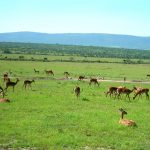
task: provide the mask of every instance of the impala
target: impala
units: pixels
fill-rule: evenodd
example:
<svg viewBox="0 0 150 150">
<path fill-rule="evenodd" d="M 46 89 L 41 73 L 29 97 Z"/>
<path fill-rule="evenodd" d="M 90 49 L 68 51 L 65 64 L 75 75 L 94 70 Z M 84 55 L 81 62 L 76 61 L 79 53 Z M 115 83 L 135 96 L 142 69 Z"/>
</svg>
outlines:
<svg viewBox="0 0 150 150">
<path fill-rule="evenodd" d="M 132 98 L 135 99 L 139 94 L 139 96 L 145 93 L 147 99 L 149 99 L 149 89 L 147 88 L 141 88 L 137 89 L 134 97 Z"/>
<path fill-rule="evenodd" d="M 54 77 L 54 74 L 52 70 L 45 70 L 45 73 L 48 75 L 53 75 Z"/>
<path fill-rule="evenodd" d="M 36 81 L 32 80 L 31 81 L 29 80 L 25 80 L 23 85 L 25 88 L 25 90 L 27 86 L 31 88 L 32 90 L 31 84 Z"/>
<path fill-rule="evenodd" d="M 80 91 L 81 93 L 80 88 L 81 87 L 76 86 L 74 90 L 75 94 L 77 97 L 77 99 L 80 95 Z"/>
<path fill-rule="evenodd" d="M 95 78 L 91 78 L 90 81 L 89 85 L 91 85 L 91 83 L 97 84 L 99 86 L 98 80 Z"/>
<path fill-rule="evenodd" d="M 38 74 L 39 74 L 39 71 L 34 68 L 34 72 Z"/>
<path fill-rule="evenodd" d="M 7 91 L 8 86 L 9 87 L 13 87 L 13 92 L 14 90 L 14 88 L 19 81 L 18 77 L 16 81 L 17 82 L 11 82 L 13 81 L 6 82 L 6 86 L 5 90 Z"/>
</svg>

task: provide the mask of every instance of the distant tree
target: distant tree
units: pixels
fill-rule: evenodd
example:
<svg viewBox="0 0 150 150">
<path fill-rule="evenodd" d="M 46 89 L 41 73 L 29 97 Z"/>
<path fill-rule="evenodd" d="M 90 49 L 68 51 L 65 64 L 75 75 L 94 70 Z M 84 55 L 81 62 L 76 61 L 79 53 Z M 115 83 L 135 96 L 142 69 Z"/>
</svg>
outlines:
<svg viewBox="0 0 150 150">
<path fill-rule="evenodd" d="M 69 59 L 70 61 L 74 61 L 74 57 L 70 57 Z"/>
<path fill-rule="evenodd" d="M 138 60 L 137 61 L 138 64 L 140 64 L 144 62 L 140 59 Z"/>
<path fill-rule="evenodd" d="M 48 58 L 45 57 L 43 61 L 48 61 Z"/>
<path fill-rule="evenodd" d="M 24 59 L 24 56 L 19 56 L 19 59 Z"/>
<path fill-rule="evenodd" d="M 11 51 L 7 49 L 6 49 L 2 52 L 5 54 L 11 54 Z"/>
</svg>

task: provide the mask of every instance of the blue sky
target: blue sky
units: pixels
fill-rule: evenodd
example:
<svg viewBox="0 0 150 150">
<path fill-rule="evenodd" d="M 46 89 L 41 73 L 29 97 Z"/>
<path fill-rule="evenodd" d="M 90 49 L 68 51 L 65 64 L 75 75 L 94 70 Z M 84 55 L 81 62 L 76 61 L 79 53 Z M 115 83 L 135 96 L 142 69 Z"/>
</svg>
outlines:
<svg viewBox="0 0 150 150">
<path fill-rule="evenodd" d="M 0 0 L 0 33 L 6 32 L 27 31 L 41 32 L 50 33 L 104 33 L 123 34 L 145 36 L 150 36 L 150 0 Z"/>
</svg>

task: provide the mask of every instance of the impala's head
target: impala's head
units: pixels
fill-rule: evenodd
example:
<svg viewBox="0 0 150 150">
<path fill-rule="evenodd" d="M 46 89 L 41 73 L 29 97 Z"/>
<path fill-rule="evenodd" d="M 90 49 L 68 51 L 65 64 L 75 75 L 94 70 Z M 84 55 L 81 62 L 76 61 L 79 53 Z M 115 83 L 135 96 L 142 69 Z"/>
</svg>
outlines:
<svg viewBox="0 0 150 150">
<path fill-rule="evenodd" d="M 3 74 L 4 77 L 7 77 L 8 75 L 7 71 L 6 73 Z"/>
<path fill-rule="evenodd" d="M 35 82 L 34 78 L 32 81 L 33 82 Z"/>
<path fill-rule="evenodd" d="M 119 110 L 121 113 L 122 118 L 123 120 L 123 115 L 127 114 L 127 113 L 124 109 L 120 108 Z"/>
</svg>

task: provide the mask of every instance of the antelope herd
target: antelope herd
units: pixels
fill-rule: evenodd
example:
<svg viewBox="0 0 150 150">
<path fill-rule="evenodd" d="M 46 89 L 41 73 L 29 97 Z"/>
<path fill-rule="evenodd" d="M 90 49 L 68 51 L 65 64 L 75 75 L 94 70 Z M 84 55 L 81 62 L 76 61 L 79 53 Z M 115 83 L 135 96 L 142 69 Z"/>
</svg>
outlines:
<svg viewBox="0 0 150 150">
<path fill-rule="evenodd" d="M 136 87 L 134 85 L 132 89 L 130 89 L 124 86 L 120 86 L 116 87 L 114 86 L 110 86 L 106 92 L 104 92 L 107 98 L 108 96 L 111 98 L 117 99 L 121 99 L 123 96 L 121 95 L 125 95 L 125 98 L 128 98 L 129 102 L 131 98 L 130 96 L 132 92 L 134 94 L 133 99 L 133 100 L 138 97 L 139 99 L 144 93 L 147 99 L 149 99 L 149 90 L 148 88 Z M 9 77 L 8 73 L 4 73 L 3 76 L 3 82 L 6 83 L 6 87 L 3 89 L 0 85 L 0 94 L 2 97 L 1 99 L 0 97 L 0 102 L 10 102 L 10 100 L 6 98 L 4 98 L 5 94 L 5 92 L 7 92 L 8 87 L 12 87 L 13 89 L 13 93 L 15 87 L 19 81 L 18 77 L 15 82 L 11 81 Z M 136 123 L 132 120 L 125 119 L 123 118 L 127 113 L 124 109 L 120 108 L 119 110 L 121 113 L 121 117 L 119 121 L 120 124 L 127 126 L 136 126 Z M 31 79 L 33 80 L 24 80 L 23 85 L 23 86 L 25 89 L 25 90 L 30 87 L 32 90 L 31 84 L 36 82 L 34 81 L 36 80 Z M 76 86 L 74 89 L 74 94 L 76 95 L 77 99 L 80 97 L 81 89 L 79 86 Z M 99 86 L 99 82 L 97 78 L 90 78 L 89 83 L 90 86 L 93 82 L 93 84 Z M 46 74 L 46 75 L 50 75 L 54 76 L 54 72 L 51 70 L 44 70 Z M 78 78 L 78 81 L 83 81 L 84 79 L 88 79 L 84 76 L 80 75 Z M 63 73 L 67 79 L 70 75 L 70 73 L 66 71 Z M 40 72 L 34 68 L 34 72 L 37 74 L 41 73 Z M 126 77 L 124 77 L 124 82 L 126 81 Z M 147 77 L 150 77 L 149 73 L 148 75 L 147 73 Z M 104 80 L 104 78 L 100 78 L 103 80 Z M 9 73 L 10 75 L 10 70 Z"/>
<path fill-rule="evenodd" d="M 133 91 L 134 92 L 134 96 L 133 99 L 134 99 L 138 96 L 142 96 L 140 95 L 145 94 L 147 99 L 149 99 L 149 93 L 148 95 L 149 89 L 147 88 L 135 87 L 134 86 L 132 90 L 122 86 L 118 86 L 120 87 L 109 87 L 107 91 L 108 92 L 105 92 L 107 98 L 108 94 L 111 98 L 113 95 L 115 99 L 116 98 L 120 99 L 122 94 L 126 94 L 125 95 L 130 101 L 130 95 Z"/>
<path fill-rule="evenodd" d="M 131 93 L 134 93 L 133 99 L 138 98 L 136 97 L 140 98 L 143 94 L 145 94 L 147 99 L 149 99 L 149 89 L 147 88 L 135 87 L 135 86 L 131 89 L 128 88 L 124 86 L 120 86 L 116 87 L 114 86 L 110 86 L 106 92 L 103 92 L 107 95 L 105 96 L 108 97 L 116 99 L 121 99 L 123 94 L 124 96 L 125 94 L 125 98 L 131 99 Z M 8 87 L 12 87 L 13 89 L 13 93 L 15 87 L 19 81 L 18 77 L 16 80 L 16 82 L 11 81 L 8 74 L 10 74 L 10 70 L 9 73 L 4 73 L 3 76 L 3 82 L 7 83 L 6 84 L 6 88 L 3 89 L 0 85 L 0 94 L 4 99 L 5 93 L 6 92 L 7 92 Z M 31 84 L 36 81 L 32 80 L 24 80 L 23 85 L 24 88 L 27 89 L 27 87 L 32 89 Z M 97 78 L 90 78 L 89 83 L 89 85 L 93 84 L 99 86 L 99 82 Z M 80 96 L 80 87 L 78 86 L 76 86 L 74 90 L 74 92 L 77 98 Z M 51 75 L 54 76 L 54 72 L 51 70 L 44 70 L 47 75 Z M 84 79 L 88 79 L 84 76 L 80 75 L 78 78 L 78 81 L 83 81 Z M 67 79 L 69 75 L 70 77 L 70 73 L 66 71 L 63 73 Z M 40 73 L 40 71 L 34 68 L 34 72 L 38 74 Z M 126 81 L 126 77 L 124 77 L 124 82 Z M 146 75 L 149 76 L 149 75 L 150 74 Z"/>
</svg>

